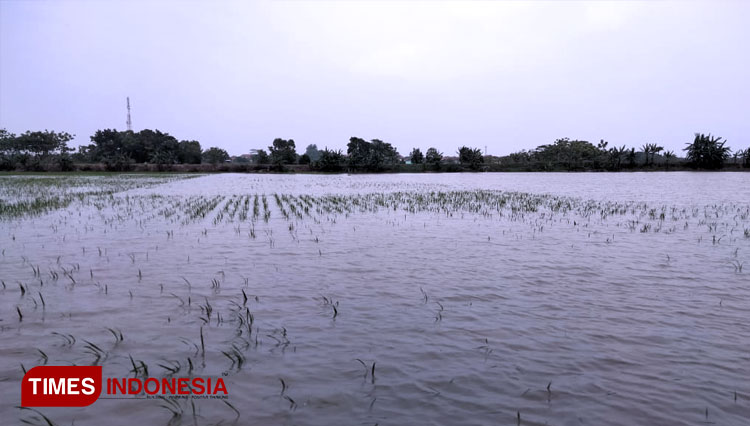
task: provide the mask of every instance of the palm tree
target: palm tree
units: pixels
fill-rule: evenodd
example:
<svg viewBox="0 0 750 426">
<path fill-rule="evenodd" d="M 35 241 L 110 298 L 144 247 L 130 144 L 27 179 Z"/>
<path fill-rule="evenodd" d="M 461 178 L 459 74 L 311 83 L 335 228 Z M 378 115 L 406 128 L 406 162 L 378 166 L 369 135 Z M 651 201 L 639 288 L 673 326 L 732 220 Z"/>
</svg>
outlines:
<svg viewBox="0 0 750 426">
<path fill-rule="evenodd" d="M 669 163 L 671 159 L 676 157 L 676 156 L 673 151 L 669 150 L 671 151 L 666 151 L 664 154 L 665 161 L 665 165 L 667 170 L 669 169 Z"/>
<path fill-rule="evenodd" d="M 730 153 L 730 148 L 724 146 L 727 141 L 722 141 L 722 137 L 714 137 L 709 134 L 707 135 L 696 133 L 694 141 L 687 146 L 684 150 L 687 151 L 687 159 L 693 167 L 708 169 L 717 169 L 722 168 Z"/>
<path fill-rule="evenodd" d="M 484 161 L 480 148 L 470 148 L 465 146 L 461 146 L 457 151 L 459 158 L 460 163 L 463 165 L 468 165 L 472 170 L 476 170 L 479 168 L 479 164 L 483 163 Z"/>
<path fill-rule="evenodd" d="M 645 166 L 648 166 L 654 164 L 655 156 L 657 153 L 663 151 L 664 148 L 654 143 L 650 143 L 648 144 L 644 144 L 642 147 L 645 157 Z"/>
<path fill-rule="evenodd" d="M 644 144 L 641 148 L 641 149 L 645 156 L 645 166 L 648 166 L 649 164 L 649 156 L 651 149 L 651 144 Z"/>
<path fill-rule="evenodd" d="M 636 163 L 636 153 L 635 148 L 631 148 L 628 152 L 627 154 L 627 158 L 629 162 L 629 167 L 635 167 Z"/>
<path fill-rule="evenodd" d="M 750 167 L 750 147 L 746 148 L 748 149 L 743 150 L 739 150 L 737 155 L 741 160 L 742 158 L 741 166 L 746 168 Z"/>
<path fill-rule="evenodd" d="M 619 147 L 614 147 L 609 150 L 610 156 L 610 160 L 613 167 L 617 170 L 621 170 L 621 163 L 623 155 L 627 154 L 627 149 L 625 145 L 621 146 L 623 147 L 617 148 Z"/>
<path fill-rule="evenodd" d="M 735 165 L 741 164 L 739 160 L 743 158 L 744 154 L 744 151 L 740 149 L 740 150 L 735 151 L 733 155 L 732 154 L 733 161 L 731 162 Z"/>
<path fill-rule="evenodd" d="M 658 153 L 664 150 L 664 148 L 663 147 L 656 144 L 651 144 L 651 150 L 650 148 L 651 156 L 651 164 L 654 164 L 655 156 Z"/>
</svg>

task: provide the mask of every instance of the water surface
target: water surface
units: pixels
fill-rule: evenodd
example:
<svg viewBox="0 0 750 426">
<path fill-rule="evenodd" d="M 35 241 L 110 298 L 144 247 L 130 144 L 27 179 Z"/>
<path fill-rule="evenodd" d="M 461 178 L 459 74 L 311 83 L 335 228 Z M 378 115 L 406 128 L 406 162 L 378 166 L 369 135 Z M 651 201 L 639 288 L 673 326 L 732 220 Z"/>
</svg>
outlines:
<svg viewBox="0 0 750 426">
<path fill-rule="evenodd" d="M 221 401 L 182 402 L 180 417 L 153 400 L 101 400 L 89 408 L 40 408 L 56 424 L 99 425 L 105 415 L 109 424 L 463 424 L 524 424 L 532 425 L 747 424 L 750 414 L 750 278 L 750 175 L 742 173 L 520 173 L 514 174 L 316 175 L 213 175 L 189 179 L 144 177 L 123 183 L 114 178 L 88 177 L 73 184 L 65 178 L 21 191 L 12 177 L 0 177 L 0 196 L 5 204 L 43 194 L 46 200 L 75 193 L 63 207 L 2 218 L 0 273 L 4 286 L 0 293 L 0 415 L 17 423 L 34 417 L 17 409 L 24 366 L 100 363 L 108 377 L 134 376 L 130 357 L 147 365 L 150 377 L 163 377 L 176 367 L 178 377 L 190 374 L 225 377 L 236 413 Z M 249 333 L 243 316 L 249 311 L 255 319 Z M 96 344 L 104 352 L 93 354 L 84 341 Z M 108 328 L 123 332 L 118 342 Z M 199 349 L 202 328 L 206 355 Z M 74 345 L 59 335 L 75 336 Z"/>
</svg>

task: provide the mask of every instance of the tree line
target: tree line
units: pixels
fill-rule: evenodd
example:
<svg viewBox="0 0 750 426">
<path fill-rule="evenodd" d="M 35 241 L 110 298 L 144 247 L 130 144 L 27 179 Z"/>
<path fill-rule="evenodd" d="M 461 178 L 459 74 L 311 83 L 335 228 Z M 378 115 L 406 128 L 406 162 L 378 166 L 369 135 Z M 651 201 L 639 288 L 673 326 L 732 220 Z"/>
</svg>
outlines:
<svg viewBox="0 0 750 426">
<path fill-rule="evenodd" d="M 179 141 L 174 137 L 158 130 L 145 129 L 138 132 L 107 129 L 96 131 L 91 138 L 91 144 L 79 147 L 78 151 L 75 155 L 76 159 L 85 163 L 103 163 L 108 170 L 115 170 L 122 171 L 129 170 L 133 163 L 149 163 L 159 165 L 211 163 L 215 164 L 223 162 L 229 159 L 229 155 L 224 149 L 213 147 L 203 150 L 199 141 L 191 140 L 185 140 Z"/>
<path fill-rule="evenodd" d="M 101 164 L 106 171 L 127 171 L 139 164 L 152 164 L 159 170 L 171 170 L 176 165 L 243 163 L 254 166 L 254 170 L 268 170 L 283 171 L 289 169 L 328 172 L 447 171 L 495 171 L 512 170 L 535 171 L 557 171 L 651 169 L 690 168 L 716 170 L 730 164 L 736 167 L 750 168 L 750 148 L 733 152 L 721 137 L 697 133 L 684 149 L 685 156 L 681 158 L 656 143 L 646 143 L 639 148 L 622 146 L 612 148 L 604 139 L 595 145 L 590 142 L 565 138 L 557 139 L 554 143 L 541 145 L 532 150 L 524 150 L 500 157 L 484 155 L 478 147 L 460 146 L 454 156 L 447 156 L 434 147 L 428 148 L 424 154 L 420 148 L 413 148 L 408 155 L 402 156 L 394 146 L 379 139 L 366 140 L 358 137 L 350 137 L 345 154 L 340 150 L 320 149 L 314 144 L 307 145 L 304 154 L 298 155 L 295 140 L 277 138 L 265 149 L 253 150 L 250 155 L 231 157 L 223 148 L 213 147 L 204 150 L 197 140 L 179 140 L 167 133 L 157 130 L 145 129 L 138 132 L 109 129 L 97 130 L 90 138 L 91 143 L 75 150 L 67 146 L 74 136 L 66 132 L 44 131 L 28 131 L 18 136 L 0 128 L 0 170 L 26 170 L 33 171 L 86 169 L 82 165 Z"/>
<path fill-rule="evenodd" d="M 692 142 L 688 142 L 683 150 L 686 156 L 681 158 L 675 153 L 655 143 L 646 143 L 639 148 L 622 146 L 618 147 L 609 147 L 607 141 L 601 140 L 596 146 L 588 141 L 572 140 L 565 138 L 559 139 L 551 144 L 542 145 L 533 150 L 516 152 L 501 158 L 507 167 L 524 170 L 545 171 L 562 170 L 566 171 L 589 170 L 604 170 L 617 171 L 625 169 L 663 169 L 668 170 L 677 166 L 696 169 L 717 170 L 729 164 L 745 168 L 750 167 L 750 147 L 732 152 L 723 139 L 709 134 L 696 133 Z"/>
<path fill-rule="evenodd" d="M 91 144 L 80 146 L 77 151 L 67 146 L 74 136 L 66 132 L 44 131 L 28 131 L 19 135 L 13 134 L 4 129 L 0 129 L 0 170 L 22 170 L 33 171 L 56 170 L 66 171 L 75 170 L 75 163 L 102 163 L 107 171 L 129 171 L 134 163 L 147 163 L 160 165 L 181 164 L 221 163 L 229 159 L 228 152 L 215 146 L 203 151 L 200 142 L 193 140 L 179 141 L 169 134 L 156 130 L 145 129 L 138 132 L 107 129 L 97 131 L 90 138 Z"/>
<path fill-rule="evenodd" d="M 358 137 L 351 137 L 345 154 L 340 150 L 319 149 L 315 144 L 308 145 L 303 155 L 297 155 L 294 140 L 275 139 L 267 152 L 261 149 L 251 156 L 251 161 L 256 164 L 270 164 L 274 170 L 283 170 L 285 165 L 309 165 L 310 170 L 330 172 L 435 171 L 493 170 L 560 171 L 650 169 L 682 167 L 711 170 L 721 169 L 727 164 L 750 168 L 750 149 L 732 151 L 721 137 L 696 133 L 693 141 L 687 144 L 683 158 L 655 143 L 644 144 L 639 148 L 622 146 L 610 148 L 607 141 L 601 140 L 596 146 L 590 142 L 563 138 L 528 151 L 524 150 L 501 157 L 483 155 L 479 148 L 464 146 L 459 147 L 455 157 L 448 157 L 432 146 L 423 154 L 420 148 L 413 148 L 408 156 L 401 156 L 391 144 L 378 139 L 367 141 Z M 406 164 L 417 167 L 408 170 L 398 166 Z"/>
</svg>

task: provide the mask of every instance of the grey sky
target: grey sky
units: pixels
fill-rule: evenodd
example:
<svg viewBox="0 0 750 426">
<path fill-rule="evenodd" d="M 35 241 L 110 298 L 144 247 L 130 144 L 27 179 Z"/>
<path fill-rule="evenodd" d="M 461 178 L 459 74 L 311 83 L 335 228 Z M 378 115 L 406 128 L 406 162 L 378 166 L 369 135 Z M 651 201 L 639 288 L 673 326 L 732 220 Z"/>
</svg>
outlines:
<svg viewBox="0 0 750 426">
<path fill-rule="evenodd" d="M 489 154 L 505 154 L 567 137 L 637 146 L 651 141 L 679 151 L 697 130 L 722 135 L 734 149 L 750 147 L 750 1 L 577 2 L 505 1 L 461 2 L 383 2 L 309 1 L 242 2 L 80 1 L 33 2 L 0 0 L 0 126 L 17 133 L 30 129 L 66 130 L 77 135 L 76 144 L 87 143 L 96 128 L 125 128 L 125 96 L 131 96 L 134 129 L 157 128 L 181 139 L 198 139 L 204 147 L 221 146 L 234 155 L 269 145 L 274 137 L 294 138 L 300 152 L 308 143 L 344 150 L 350 135 L 392 142 L 404 155 L 413 147 L 436 147 L 452 155 L 460 144 L 488 148 Z"/>
</svg>

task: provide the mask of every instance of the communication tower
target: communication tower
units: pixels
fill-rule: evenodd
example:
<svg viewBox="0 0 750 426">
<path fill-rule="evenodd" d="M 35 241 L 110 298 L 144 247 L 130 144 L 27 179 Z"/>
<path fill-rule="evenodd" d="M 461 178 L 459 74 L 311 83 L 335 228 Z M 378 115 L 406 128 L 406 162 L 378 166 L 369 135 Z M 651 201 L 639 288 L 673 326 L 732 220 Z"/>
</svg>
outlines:
<svg viewBox="0 0 750 426">
<path fill-rule="evenodd" d="M 127 112 L 127 119 L 126 123 L 127 129 L 128 131 L 132 131 L 131 111 L 129 99 L 129 97 L 126 98 Z"/>
</svg>

